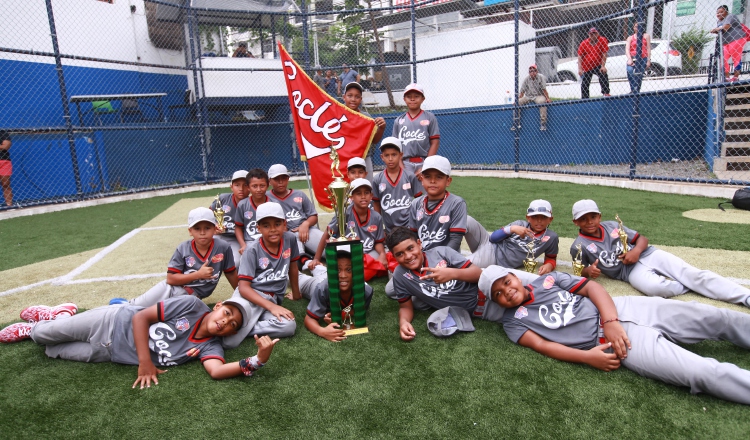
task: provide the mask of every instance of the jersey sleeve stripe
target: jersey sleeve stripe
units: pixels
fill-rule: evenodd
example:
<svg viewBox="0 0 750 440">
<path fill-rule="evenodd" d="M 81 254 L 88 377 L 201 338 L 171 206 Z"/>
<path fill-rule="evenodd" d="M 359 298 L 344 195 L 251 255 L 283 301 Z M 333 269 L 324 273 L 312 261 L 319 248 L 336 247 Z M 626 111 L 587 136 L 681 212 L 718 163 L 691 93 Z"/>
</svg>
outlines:
<svg viewBox="0 0 750 440">
<path fill-rule="evenodd" d="M 157 318 L 159 322 L 163 322 L 164 320 L 164 301 L 160 301 L 162 302 L 157 303 Z"/>
<path fill-rule="evenodd" d="M 588 282 L 589 281 L 587 278 L 583 278 L 581 281 L 568 291 L 572 292 L 570 293 L 575 293 L 585 286 Z"/>
<path fill-rule="evenodd" d="M 297 257 L 293 258 L 291 258 L 291 261 L 298 261 L 300 258 L 299 254 Z"/>
<path fill-rule="evenodd" d="M 255 278 L 254 277 L 246 275 L 239 275 L 239 278 L 240 280 L 251 281 Z"/>
<path fill-rule="evenodd" d="M 636 233 L 630 243 L 631 244 L 635 244 L 637 240 L 640 236 L 640 234 L 638 233 Z"/>
<path fill-rule="evenodd" d="M 225 269 L 224 272 L 225 273 L 230 273 L 236 271 L 237 269 L 234 265 L 233 267 Z"/>
<path fill-rule="evenodd" d="M 223 357 L 216 355 L 208 355 L 210 356 L 205 356 L 200 358 L 201 362 L 204 362 L 208 360 L 215 359 L 219 360 L 223 363 L 225 363 L 225 359 Z"/>
<path fill-rule="evenodd" d="M 179 269 L 170 267 L 168 269 L 168 273 L 181 273 L 183 272 Z"/>
<path fill-rule="evenodd" d="M 466 229 L 456 228 L 450 228 L 449 231 L 452 232 L 462 233 L 464 234 L 466 233 Z"/>
<path fill-rule="evenodd" d="M 235 226 L 237 226 L 244 227 L 244 223 L 240 223 L 235 221 Z"/>
<path fill-rule="evenodd" d="M 399 298 L 397 301 L 400 303 L 405 303 L 407 301 L 411 300 L 411 296 L 404 298 Z"/>
<path fill-rule="evenodd" d="M 435 139 L 439 139 L 440 137 L 440 135 L 434 135 L 429 137 L 430 140 Z"/>
<path fill-rule="evenodd" d="M 307 310 L 306 313 L 308 316 L 316 320 L 316 321 L 320 319 L 320 317 L 319 317 L 314 314 L 309 310 Z"/>
<path fill-rule="evenodd" d="M 461 266 L 461 269 L 464 269 L 470 266 L 471 266 L 472 262 L 468 260 Z"/>
</svg>

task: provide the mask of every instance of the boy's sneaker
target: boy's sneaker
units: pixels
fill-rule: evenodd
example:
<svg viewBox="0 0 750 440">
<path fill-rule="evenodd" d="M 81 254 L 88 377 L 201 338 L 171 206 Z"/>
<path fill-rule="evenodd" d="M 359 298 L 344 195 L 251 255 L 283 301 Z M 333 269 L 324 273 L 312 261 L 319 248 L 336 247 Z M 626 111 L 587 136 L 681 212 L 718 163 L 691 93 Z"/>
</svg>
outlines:
<svg viewBox="0 0 750 440">
<path fill-rule="evenodd" d="M 0 331 L 0 342 L 5 343 L 9 343 L 18 342 L 27 339 L 31 338 L 30 334 L 34 324 L 30 323 L 15 323 L 1 330 Z"/>
<path fill-rule="evenodd" d="M 72 303 L 65 303 L 54 307 L 50 307 L 42 305 L 28 307 L 21 312 L 20 316 L 24 321 L 31 322 L 35 322 L 58 319 L 60 317 L 69 317 L 75 315 L 78 309 L 76 305 Z"/>
<path fill-rule="evenodd" d="M 735 76 L 733 76 L 727 81 L 731 83 L 736 82 L 740 79 L 739 78 Z"/>
</svg>

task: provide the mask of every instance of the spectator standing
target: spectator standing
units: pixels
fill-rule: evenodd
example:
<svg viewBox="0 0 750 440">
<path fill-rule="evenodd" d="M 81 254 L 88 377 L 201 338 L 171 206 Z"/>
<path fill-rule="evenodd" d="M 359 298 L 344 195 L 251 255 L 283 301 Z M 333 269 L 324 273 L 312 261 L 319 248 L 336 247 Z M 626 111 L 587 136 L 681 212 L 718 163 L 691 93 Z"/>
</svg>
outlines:
<svg viewBox="0 0 750 440">
<path fill-rule="evenodd" d="M 329 95 L 333 97 L 337 96 L 338 92 L 338 85 L 337 78 L 331 70 L 327 70 L 326 75 L 324 79 L 324 89 Z"/>
<path fill-rule="evenodd" d="M 2 186 L 4 199 L 7 206 L 11 206 L 13 202 L 13 194 L 11 186 L 12 165 L 9 150 L 11 146 L 11 139 L 8 133 L 4 130 L 0 130 L 0 186 Z"/>
<path fill-rule="evenodd" d="M 609 48 L 607 39 L 599 34 L 597 29 L 592 27 L 589 31 L 589 38 L 585 39 L 580 45 L 578 51 L 578 62 L 579 76 L 581 76 L 581 99 L 589 99 L 589 88 L 593 75 L 598 75 L 602 93 L 605 96 L 610 96 L 609 84 L 606 66 L 607 53 Z"/>
<path fill-rule="evenodd" d="M 247 49 L 247 43 L 245 42 L 240 42 L 234 52 L 232 56 L 234 57 L 243 58 L 254 58 L 254 57 Z"/>
<path fill-rule="evenodd" d="M 634 34 L 629 36 L 626 42 L 627 68 L 627 75 L 630 86 L 631 93 L 639 93 L 641 86 L 645 70 L 651 66 L 651 39 L 650 35 L 644 32 L 642 35 L 642 41 L 641 56 L 637 56 L 638 30 L 638 23 L 634 23 Z"/>
<path fill-rule="evenodd" d="M 543 74 L 538 73 L 537 65 L 531 65 L 529 68 L 529 75 L 524 80 L 520 89 L 519 98 L 519 105 L 524 105 L 532 101 L 538 104 L 550 103 L 550 99 L 546 87 L 546 80 Z M 545 131 L 547 128 L 547 107 L 540 107 L 540 130 Z M 520 120 L 520 115 L 516 120 Z"/>
<path fill-rule="evenodd" d="M 342 64 L 343 71 L 339 78 L 338 89 L 337 91 L 339 96 L 341 96 L 341 85 L 345 86 L 353 82 L 359 83 L 360 79 L 360 76 L 357 71 L 350 69 L 347 64 Z"/>
<path fill-rule="evenodd" d="M 316 65 L 315 69 L 315 73 L 313 77 L 313 81 L 322 89 L 326 88 L 325 87 L 325 78 L 323 77 L 323 73 L 321 67 Z"/>
<path fill-rule="evenodd" d="M 717 9 L 716 16 L 718 20 L 717 27 L 709 32 L 717 34 L 722 31 L 723 44 L 724 66 L 727 77 L 730 73 L 729 59 L 731 58 L 734 66 L 733 76 L 727 80 L 733 83 L 739 79 L 743 49 L 748 39 L 741 22 L 733 15 L 729 14 L 728 6 L 722 5 Z"/>
</svg>

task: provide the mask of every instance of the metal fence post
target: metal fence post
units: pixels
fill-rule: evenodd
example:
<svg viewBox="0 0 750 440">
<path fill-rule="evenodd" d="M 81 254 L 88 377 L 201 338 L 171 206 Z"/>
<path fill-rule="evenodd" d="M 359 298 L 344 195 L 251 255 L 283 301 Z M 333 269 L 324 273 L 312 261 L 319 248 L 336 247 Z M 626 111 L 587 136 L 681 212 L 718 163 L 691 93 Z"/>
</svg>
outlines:
<svg viewBox="0 0 750 440">
<path fill-rule="evenodd" d="M 194 21 L 195 20 L 194 11 L 190 4 L 190 0 L 185 0 L 185 4 L 188 14 L 188 37 L 190 57 L 190 70 L 192 70 L 196 102 L 196 117 L 199 128 L 199 139 L 201 151 L 204 182 L 208 182 L 208 153 L 205 136 L 205 124 L 204 120 L 205 116 L 204 111 L 205 107 L 201 90 L 198 84 L 198 73 L 196 63 L 195 26 Z M 198 51 L 201 49 L 198 46 Z"/>
<path fill-rule="evenodd" d="M 632 91 L 634 94 L 634 98 L 632 116 L 632 125 L 633 123 L 629 175 L 629 180 L 635 180 L 638 146 L 638 138 L 640 115 L 640 88 Z M 644 18 L 644 0 L 639 0 L 639 7 L 637 13 L 638 32 L 635 36 L 636 40 L 636 57 L 639 57 L 643 49 L 643 33 L 645 25 Z M 634 65 L 634 76 L 641 75 L 642 80 L 645 73 L 645 65 L 639 60 Z M 625 50 L 630 50 L 630 47 L 625 47 Z"/>
<path fill-rule="evenodd" d="M 415 4 L 415 0 L 411 0 L 411 9 L 410 13 L 411 29 L 411 51 L 412 73 L 412 83 L 416 83 L 417 81 L 416 49 L 416 21 Z"/>
<path fill-rule="evenodd" d="M 514 133 L 514 171 L 519 173 L 520 169 L 520 111 L 518 101 L 517 99 L 519 87 L 519 4 L 519 0 L 514 0 L 514 88 L 515 94 L 513 100 L 514 101 L 513 108 L 512 122 L 515 128 Z M 516 116 L 518 116 L 518 122 L 516 125 Z"/>
</svg>

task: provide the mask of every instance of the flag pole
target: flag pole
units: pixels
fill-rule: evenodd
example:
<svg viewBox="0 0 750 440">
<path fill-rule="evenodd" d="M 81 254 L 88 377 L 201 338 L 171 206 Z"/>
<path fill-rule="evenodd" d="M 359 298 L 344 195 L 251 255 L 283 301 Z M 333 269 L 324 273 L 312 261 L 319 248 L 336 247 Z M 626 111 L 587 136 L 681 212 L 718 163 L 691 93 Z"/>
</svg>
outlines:
<svg viewBox="0 0 750 440">
<path fill-rule="evenodd" d="M 311 185 L 311 180 L 308 171 L 306 163 L 306 161 L 302 161 L 303 165 L 309 192 L 311 201 L 312 200 L 316 200 L 313 193 Z"/>
</svg>

